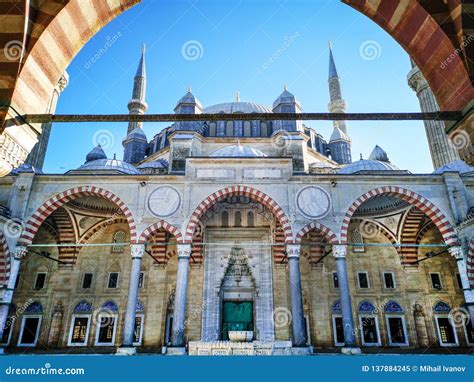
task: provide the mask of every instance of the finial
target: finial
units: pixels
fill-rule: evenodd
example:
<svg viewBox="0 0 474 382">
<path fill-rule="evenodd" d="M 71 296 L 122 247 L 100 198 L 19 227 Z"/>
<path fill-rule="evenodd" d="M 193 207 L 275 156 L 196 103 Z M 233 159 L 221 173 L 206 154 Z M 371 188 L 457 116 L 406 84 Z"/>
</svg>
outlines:
<svg viewBox="0 0 474 382">
<path fill-rule="evenodd" d="M 288 91 L 288 87 L 285 83 L 284 87 L 284 91 Z"/>
<path fill-rule="evenodd" d="M 113 160 L 116 160 L 116 153 L 114 153 L 113 158 Z"/>
<path fill-rule="evenodd" d="M 329 49 L 332 49 L 333 45 L 332 41 L 330 39 L 328 42 Z"/>
<path fill-rule="evenodd" d="M 192 87 L 190 84 L 187 89 L 188 92 L 191 93 L 192 93 Z"/>
<path fill-rule="evenodd" d="M 363 160 L 362 153 L 360 153 L 360 160 Z"/>
<path fill-rule="evenodd" d="M 236 90 L 235 97 L 236 102 L 240 102 L 240 93 L 241 92 L 237 91 Z"/>
</svg>

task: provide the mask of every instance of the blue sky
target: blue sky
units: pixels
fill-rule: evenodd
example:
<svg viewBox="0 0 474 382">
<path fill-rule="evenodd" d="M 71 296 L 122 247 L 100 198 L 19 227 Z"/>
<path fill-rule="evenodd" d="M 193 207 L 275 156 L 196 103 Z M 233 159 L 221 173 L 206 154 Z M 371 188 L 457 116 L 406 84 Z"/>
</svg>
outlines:
<svg viewBox="0 0 474 382">
<path fill-rule="evenodd" d="M 204 106 L 234 100 L 236 91 L 240 92 L 241 100 L 271 105 L 286 85 L 299 100 L 305 112 L 326 112 L 329 98 L 327 81 L 328 65 L 328 40 L 333 41 L 333 50 L 348 112 L 419 112 L 419 104 L 414 92 L 408 87 L 406 78 L 410 65 L 408 55 L 387 33 L 366 17 L 337 0 L 225 0 L 144 0 L 114 20 L 93 37 L 82 49 L 67 69 L 71 81 L 58 102 L 57 113 L 126 113 L 142 43 L 147 45 L 147 100 L 149 113 L 170 113 L 189 85 Z M 432 166 L 422 121 L 396 122 L 362 122 L 350 121 L 347 128 L 353 141 L 352 152 L 354 161 L 362 154 L 366 159 L 376 143 L 384 148 L 396 166 L 418 173 L 432 172 Z M 45 172 L 62 173 L 83 163 L 86 154 L 98 140 L 103 140 L 107 156 L 123 157 L 122 141 L 127 127 L 126 123 L 54 124 L 45 166 Z M 328 138 L 332 130 L 332 122 L 310 121 L 306 123 Z M 167 124 L 147 123 L 144 128 L 149 140 Z"/>
</svg>

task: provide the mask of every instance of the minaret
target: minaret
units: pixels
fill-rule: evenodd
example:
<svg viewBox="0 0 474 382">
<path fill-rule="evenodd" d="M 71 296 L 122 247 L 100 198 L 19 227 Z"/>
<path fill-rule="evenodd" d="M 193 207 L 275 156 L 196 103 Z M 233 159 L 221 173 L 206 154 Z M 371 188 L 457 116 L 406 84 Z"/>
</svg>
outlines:
<svg viewBox="0 0 474 382">
<path fill-rule="evenodd" d="M 454 145 L 449 145 L 448 137 L 445 132 L 445 122 L 434 120 L 425 120 L 424 124 L 430 151 L 433 164 L 435 169 L 459 159 L 459 155 Z M 408 75 L 408 84 L 416 93 L 419 100 L 420 106 L 422 112 L 438 112 L 440 109 L 427 81 L 417 66 L 411 60 L 412 68 Z"/>
<path fill-rule="evenodd" d="M 122 142 L 124 149 L 124 161 L 130 163 L 137 163 L 144 159 L 147 143 L 147 139 L 142 127 L 143 122 L 129 122 L 127 131 L 127 135 Z M 145 49 L 143 45 L 140 61 L 134 78 L 134 84 L 132 98 L 128 103 L 129 115 L 141 115 L 145 113 L 147 109 L 147 105 L 145 101 L 146 87 Z"/>
<path fill-rule="evenodd" d="M 351 140 L 347 133 L 347 130 L 345 121 L 333 121 L 333 125 L 334 129 L 328 145 L 331 152 L 331 158 L 339 164 L 344 164 L 351 163 Z M 332 43 L 329 41 L 329 67 L 328 80 L 330 96 L 330 101 L 328 105 L 328 109 L 330 113 L 345 113 L 346 104 L 342 98 L 340 80 L 337 71 L 332 51 Z"/>
<path fill-rule="evenodd" d="M 330 101 L 328 105 L 328 109 L 330 113 L 345 113 L 346 106 L 345 102 L 342 98 L 341 87 L 332 51 L 332 44 L 333 43 L 329 42 L 329 71 L 328 80 L 330 96 Z M 347 134 L 347 130 L 346 126 L 345 121 L 333 121 L 334 127 L 338 127 L 345 134 Z"/>
</svg>

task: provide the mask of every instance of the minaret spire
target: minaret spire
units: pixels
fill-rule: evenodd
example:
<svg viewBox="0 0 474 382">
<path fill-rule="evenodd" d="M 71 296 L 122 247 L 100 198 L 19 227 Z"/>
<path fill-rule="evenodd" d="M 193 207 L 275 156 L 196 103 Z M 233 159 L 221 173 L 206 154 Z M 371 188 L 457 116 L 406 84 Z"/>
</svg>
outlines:
<svg viewBox="0 0 474 382">
<path fill-rule="evenodd" d="M 345 121 L 333 121 L 333 125 L 334 129 L 329 143 L 332 159 L 341 164 L 351 163 L 351 140 L 348 134 Z M 329 63 L 328 80 L 330 97 L 330 101 L 328 105 L 328 109 L 330 113 L 345 113 L 346 105 L 342 97 L 340 81 L 337 71 L 332 50 L 332 43 L 329 41 Z"/>
<path fill-rule="evenodd" d="M 131 121 L 128 125 L 126 138 L 122 141 L 124 148 L 124 161 L 131 163 L 137 163 L 145 157 L 145 152 L 147 143 L 147 139 L 142 127 L 142 122 Z M 145 55 L 145 45 L 143 45 L 141 56 L 134 79 L 132 98 L 128 103 L 129 115 L 141 115 L 145 113 L 147 109 L 147 105 L 145 101 L 146 89 L 146 78 Z"/>
</svg>

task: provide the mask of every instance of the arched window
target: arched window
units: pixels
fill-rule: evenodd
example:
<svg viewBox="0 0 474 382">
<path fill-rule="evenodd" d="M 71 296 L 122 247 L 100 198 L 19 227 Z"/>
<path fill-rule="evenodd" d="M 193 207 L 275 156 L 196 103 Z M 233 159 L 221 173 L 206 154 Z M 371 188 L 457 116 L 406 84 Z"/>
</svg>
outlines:
<svg viewBox="0 0 474 382">
<path fill-rule="evenodd" d="M 255 225 L 254 217 L 254 213 L 251 211 L 250 210 L 247 214 L 247 226 L 250 227 L 254 227 Z"/>
<path fill-rule="evenodd" d="M 364 301 L 359 304 L 359 323 L 361 332 L 362 342 L 363 346 L 381 346 L 380 338 L 378 320 L 377 315 L 377 309 L 373 304 L 368 301 Z"/>
<path fill-rule="evenodd" d="M 92 304 L 86 300 L 82 300 L 74 307 L 71 323 L 68 340 L 68 346 L 87 346 L 88 342 L 92 310 Z"/>
<path fill-rule="evenodd" d="M 446 347 L 459 345 L 457 334 L 453 320 L 453 316 L 451 313 L 451 309 L 450 305 L 442 301 L 438 301 L 434 306 L 433 311 L 435 314 L 435 320 L 438 337 L 439 342 L 440 346 Z"/>
<path fill-rule="evenodd" d="M 118 308 L 117 304 L 113 301 L 109 300 L 102 305 L 99 313 L 98 314 L 98 322 L 95 341 L 95 345 L 102 346 L 113 346 L 115 341 L 116 328 L 118 319 Z"/>
<path fill-rule="evenodd" d="M 234 226 L 237 227 L 241 227 L 242 225 L 242 216 L 240 211 L 236 211 L 234 215 Z"/>
<path fill-rule="evenodd" d="M 112 247 L 112 253 L 120 253 L 124 252 L 125 248 L 124 244 L 126 239 L 126 235 L 125 231 L 121 230 L 117 230 L 113 235 L 113 241 L 114 245 Z"/>
<path fill-rule="evenodd" d="M 335 346 L 344 346 L 345 342 L 344 333 L 344 327 L 342 317 L 342 312 L 340 300 L 337 300 L 332 306 L 331 310 L 332 312 L 332 316 L 333 332 L 334 342 Z"/>
<path fill-rule="evenodd" d="M 25 346 L 32 347 L 36 346 L 39 337 L 42 319 L 43 308 L 41 303 L 35 301 L 28 305 L 24 312 L 22 320 L 19 338 L 18 342 L 18 346 Z"/>
<path fill-rule="evenodd" d="M 144 311 L 145 311 L 143 303 L 139 300 L 138 299 L 136 306 L 136 315 L 135 320 L 134 331 L 133 344 L 136 346 L 140 346 L 142 342 L 143 331 L 144 319 Z"/>
<path fill-rule="evenodd" d="M 353 252 L 365 252 L 365 249 L 363 237 L 359 230 L 358 229 L 354 229 L 351 234 L 351 239 L 354 244 L 357 244 L 353 246 Z"/>
<path fill-rule="evenodd" d="M 228 121 L 226 124 L 226 136 L 231 137 L 234 135 L 234 128 L 233 123 L 232 121 Z"/>
<path fill-rule="evenodd" d="M 224 227 L 228 227 L 229 225 L 229 213 L 227 211 L 223 211 L 221 215 L 221 226 Z"/>
<path fill-rule="evenodd" d="M 251 126 L 251 122 L 249 121 L 245 121 L 244 124 L 244 129 L 243 133 L 244 137 L 250 137 L 252 135 Z"/>
<path fill-rule="evenodd" d="M 404 314 L 403 316 L 404 311 L 400 304 L 395 301 L 391 300 L 385 304 L 384 308 L 387 330 L 388 337 L 389 341 L 389 345 L 394 346 L 405 346 L 409 344 L 407 335 Z"/>
</svg>

